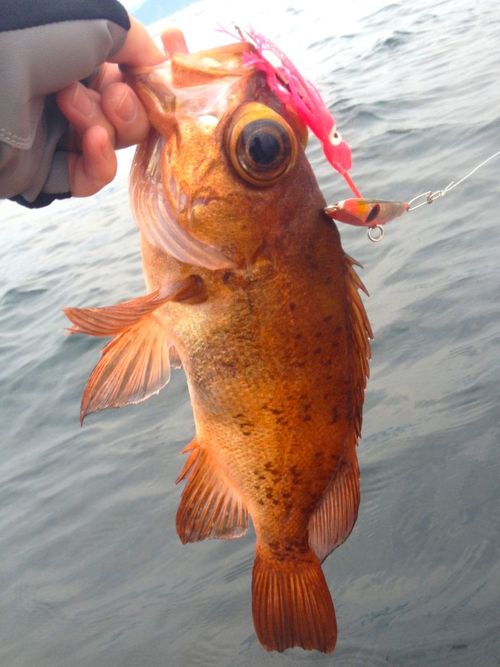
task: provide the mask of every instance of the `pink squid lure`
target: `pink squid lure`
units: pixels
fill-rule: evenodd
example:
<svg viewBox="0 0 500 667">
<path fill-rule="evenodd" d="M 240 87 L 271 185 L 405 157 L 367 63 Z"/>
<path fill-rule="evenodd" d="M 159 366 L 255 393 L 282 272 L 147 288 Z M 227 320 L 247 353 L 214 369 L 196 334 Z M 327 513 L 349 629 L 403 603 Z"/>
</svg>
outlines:
<svg viewBox="0 0 500 667">
<path fill-rule="evenodd" d="M 317 88 L 309 81 L 303 77 L 293 63 L 272 41 L 250 28 L 243 31 L 237 28 L 240 38 L 244 41 L 248 41 L 254 45 L 256 53 L 247 55 L 245 59 L 245 65 L 254 67 L 262 71 L 266 74 L 268 86 L 284 104 L 290 105 L 308 128 L 314 133 L 321 143 L 325 156 L 334 169 L 342 175 L 349 187 L 356 197 L 360 198 L 361 194 L 349 174 L 352 164 L 350 147 L 338 132 L 334 118 L 328 109 Z M 271 58 L 278 61 L 276 65 L 271 62 Z"/>
</svg>

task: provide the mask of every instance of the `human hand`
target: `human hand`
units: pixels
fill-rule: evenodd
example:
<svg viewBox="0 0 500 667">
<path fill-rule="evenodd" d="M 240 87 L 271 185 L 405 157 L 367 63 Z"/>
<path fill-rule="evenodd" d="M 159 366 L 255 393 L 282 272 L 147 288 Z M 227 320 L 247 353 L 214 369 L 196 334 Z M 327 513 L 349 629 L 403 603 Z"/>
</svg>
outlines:
<svg viewBox="0 0 500 667">
<path fill-rule="evenodd" d="M 58 92 L 56 97 L 59 108 L 71 125 L 71 131 L 65 142 L 70 151 L 68 158 L 68 167 L 70 190 L 74 196 L 89 196 L 97 192 L 114 179 L 117 167 L 116 149 L 139 143 L 146 137 L 150 126 L 145 110 L 132 89 L 125 82 L 117 64 L 132 66 L 146 66 L 160 64 L 167 56 L 157 48 L 145 27 L 130 16 L 131 26 L 124 45 L 113 57 L 111 62 L 104 63 L 88 88 L 77 81 Z"/>
</svg>

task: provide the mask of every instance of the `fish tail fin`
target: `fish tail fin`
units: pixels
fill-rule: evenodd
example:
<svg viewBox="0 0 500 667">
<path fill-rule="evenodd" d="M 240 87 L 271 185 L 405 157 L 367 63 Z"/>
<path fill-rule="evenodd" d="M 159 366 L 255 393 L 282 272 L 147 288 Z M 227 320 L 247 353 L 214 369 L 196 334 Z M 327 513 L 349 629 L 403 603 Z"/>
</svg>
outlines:
<svg viewBox="0 0 500 667">
<path fill-rule="evenodd" d="M 336 642 L 337 630 L 334 606 L 319 560 L 312 551 L 301 554 L 300 560 L 285 559 L 281 561 L 258 545 L 253 571 L 252 590 L 252 602 L 253 618 L 257 637 L 265 649 L 280 651 L 295 646 L 310 650 L 314 649 L 326 653 L 333 652 Z"/>
</svg>

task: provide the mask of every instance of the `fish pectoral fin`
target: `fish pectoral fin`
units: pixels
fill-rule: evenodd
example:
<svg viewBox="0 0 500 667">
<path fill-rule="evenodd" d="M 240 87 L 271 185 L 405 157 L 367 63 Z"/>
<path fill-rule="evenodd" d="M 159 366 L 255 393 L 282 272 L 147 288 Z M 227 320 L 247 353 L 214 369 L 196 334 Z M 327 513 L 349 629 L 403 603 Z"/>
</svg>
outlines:
<svg viewBox="0 0 500 667">
<path fill-rule="evenodd" d="M 311 548 L 318 557 L 322 561 L 336 548 L 345 541 L 351 532 L 356 521 L 360 499 L 359 476 L 359 469 L 355 453 L 352 462 L 344 462 L 324 494 L 319 505 L 312 515 L 309 521 L 309 544 Z"/>
<path fill-rule="evenodd" d="M 190 455 L 177 481 L 187 480 L 178 509 L 176 519 L 177 532 L 183 544 L 211 538 L 226 539 L 234 539 L 243 536 L 248 528 L 248 513 L 240 494 L 235 490 L 209 452 L 199 446 L 195 439 L 184 451 L 189 451 Z"/>
<path fill-rule="evenodd" d="M 80 416 L 82 423 L 86 415 L 111 407 L 119 407 L 140 402 L 159 392 L 170 380 L 170 346 L 165 329 L 153 314 L 149 314 L 118 335 L 104 347 L 101 358 L 89 377 L 82 396 Z"/>
<path fill-rule="evenodd" d="M 332 599 L 318 559 L 310 550 L 302 555 L 300 559 L 277 559 L 260 547 L 258 542 L 252 577 L 252 608 L 254 624 L 258 639 L 265 649 L 280 651 L 296 646 L 309 650 L 316 650 L 331 654 L 335 647 L 337 635 L 336 617 Z"/>
<path fill-rule="evenodd" d="M 82 396 L 80 418 L 82 423 L 86 415 L 111 407 L 119 407 L 140 402 L 159 392 L 168 383 L 170 376 L 170 359 L 178 366 L 178 357 L 168 337 L 168 332 L 155 315 L 155 311 L 169 301 L 200 303 L 207 299 L 206 286 L 199 276 L 191 275 L 184 279 L 165 285 L 153 293 L 112 306 L 100 308 L 68 308 L 64 310 L 73 325 L 69 331 L 73 334 L 78 333 L 101 337 L 114 336 L 112 340 L 104 347 L 101 358 L 89 377 Z"/>
<path fill-rule="evenodd" d="M 64 312 L 73 325 L 68 332 L 72 334 L 85 334 L 100 337 L 114 336 L 128 329 L 142 318 L 168 302 L 177 301 L 187 301 L 199 303 L 206 299 L 206 288 L 202 279 L 196 275 L 191 275 L 184 279 L 168 284 L 149 294 L 111 306 L 95 308 L 65 308 Z"/>
</svg>

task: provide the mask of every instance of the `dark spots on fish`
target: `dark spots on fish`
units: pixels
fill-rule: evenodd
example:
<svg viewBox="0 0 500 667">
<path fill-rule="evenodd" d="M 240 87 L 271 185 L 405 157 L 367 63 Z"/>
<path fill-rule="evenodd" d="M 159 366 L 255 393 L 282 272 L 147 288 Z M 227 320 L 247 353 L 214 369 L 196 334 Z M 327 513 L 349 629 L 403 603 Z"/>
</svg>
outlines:
<svg viewBox="0 0 500 667">
<path fill-rule="evenodd" d="M 244 414 L 243 413 L 239 413 L 234 416 L 234 419 L 239 419 L 244 418 Z"/>
<path fill-rule="evenodd" d="M 311 515 L 315 509 L 317 504 L 317 502 L 315 498 L 314 501 L 304 505 L 300 508 L 302 513 L 307 516 Z"/>
<path fill-rule="evenodd" d="M 339 335 L 343 332 L 343 328 L 341 325 L 337 325 L 332 331 L 331 333 L 335 335 Z"/>
<path fill-rule="evenodd" d="M 266 493 L 266 497 L 268 500 L 272 500 L 273 496 L 273 494 L 271 493 Z"/>
<path fill-rule="evenodd" d="M 308 412 L 312 407 L 312 402 L 308 402 L 308 403 L 303 404 L 303 407 L 304 411 Z"/>
<path fill-rule="evenodd" d="M 273 505 L 276 506 L 277 506 L 279 501 L 275 499 L 273 499 L 272 502 Z"/>
<path fill-rule="evenodd" d="M 319 265 L 317 261 L 316 257 L 309 255 L 305 255 L 305 260 L 310 268 L 313 270 L 317 271 L 319 269 Z"/>
<path fill-rule="evenodd" d="M 321 450 L 317 450 L 314 454 L 314 457 L 317 459 L 321 459 L 323 456 L 323 452 Z"/>
<path fill-rule="evenodd" d="M 261 489 L 259 488 L 261 488 L 259 484 L 254 484 L 254 489 L 259 490 Z"/>
<path fill-rule="evenodd" d="M 330 423 L 332 423 L 332 424 L 337 422 L 339 418 L 338 411 L 337 407 L 333 407 L 331 410 L 330 417 Z"/>
<path fill-rule="evenodd" d="M 277 425 L 286 426 L 288 423 L 288 421 L 286 417 L 282 416 L 278 416 L 275 421 Z"/>
<path fill-rule="evenodd" d="M 291 477 L 292 485 L 299 485 L 301 482 L 302 475 L 302 471 L 295 465 L 294 465 L 290 467 L 290 473 Z"/>
<path fill-rule="evenodd" d="M 270 412 L 274 414 L 275 415 L 281 415 L 283 412 L 283 410 L 275 408 L 270 408 Z"/>
<path fill-rule="evenodd" d="M 269 461 L 264 464 L 264 469 L 269 470 L 273 467 L 272 462 Z"/>
<path fill-rule="evenodd" d="M 267 493 L 272 493 L 273 489 L 272 487 L 269 486 L 265 487 L 266 494 Z"/>
<path fill-rule="evenodd" d="M 296 304 L 294 302 L 290 302 L 289 307 L 291 311 L 295 311 L 296 308 Z"/>
<path fill-rule="evenodd" d="M 317 331 L 314 335 L 315 338 L 318 339 L 322 337 L 322 333 L 319 329 L 319 331 Z"/>
<path fill-rule="evenodd" d="M 309 415 L 307 414 L 302 416 L 302 421 L 304 422 L 308 422 L 312 420 L 312 417 Z"/>
<path fill-rule="evenodd" d="M 286 499 L 291 497 L 291 493 L 288 491 L 282 491 L 281 496 Z"/>
<path fill-rule="evenodd" d="M 322 352 L 323 351 L 321 347 L 318 347 L 313 350 L 313 354 L 321 354 Z"/>
<path fill-rule="evenodd" d="M 326 402 L 327 401 L 333 397 L 333 393 L 334 392 L 330 391 L 323 394 L 323 398 Z"/>
<path fill-rule="evenodd" d="M 333 315 L 328 315 L 323 318 L 323 322 L 328 323 L 332 321 L 333 317 Z"/>
<path fill-rule="evenodd" d="M 233 277 L 234 275 L 234 273 L 230 271 L 226 271 L 222 276 L 222 279 L 223 283 L 227 284 Z"/>
<path fill-rule="evenodd" d="M 242 434 L 245 436 L 251 436 L 252 434 L 252 432 L 247 430 L 242 430 Z"/>
<path fill-rule="evenodd" d="M 266 479 L 265 475 L 260 474 L 258 477 L 259 480 L 264 480 Z"/>
</svg>

